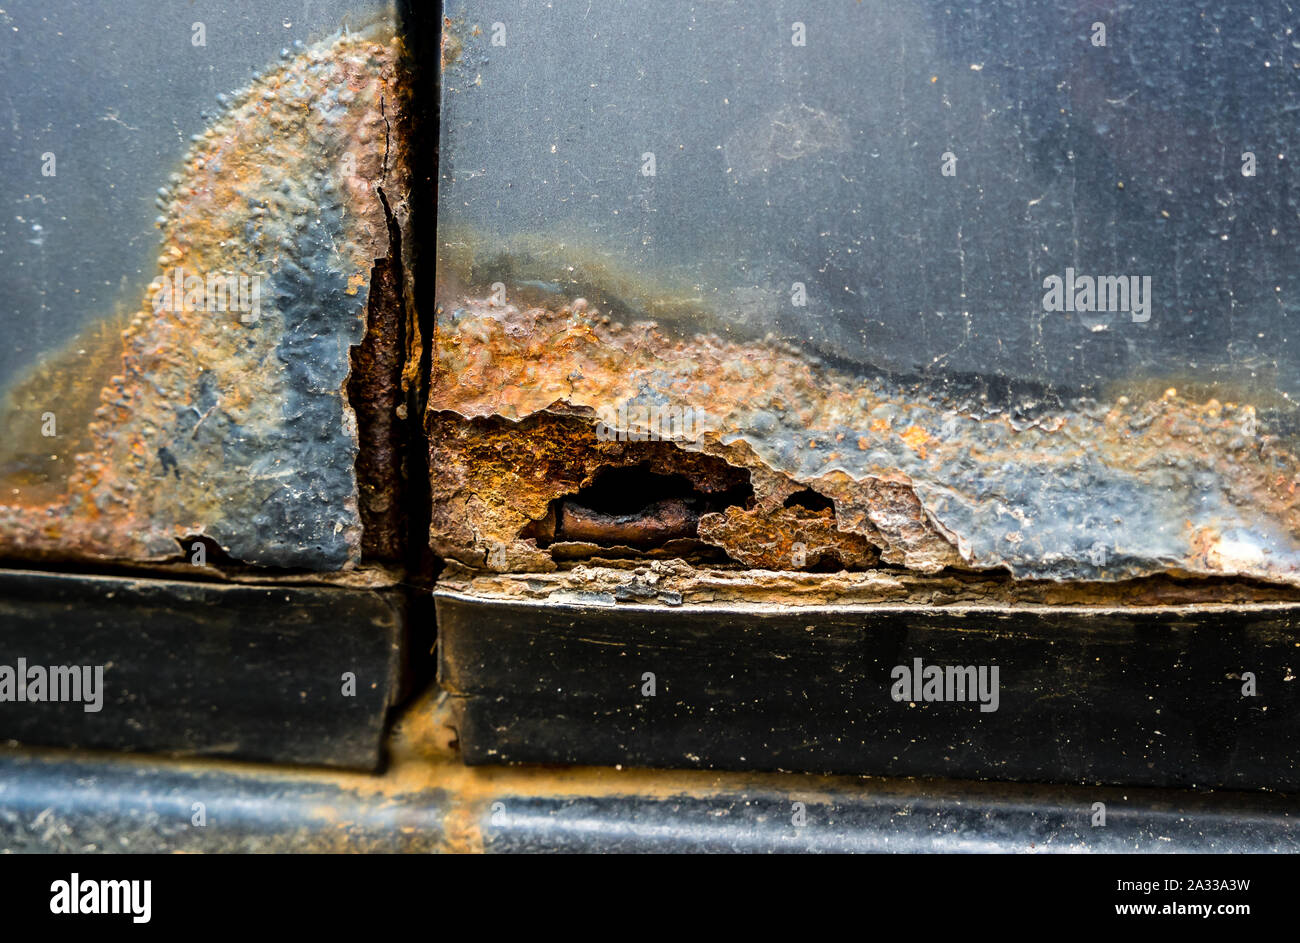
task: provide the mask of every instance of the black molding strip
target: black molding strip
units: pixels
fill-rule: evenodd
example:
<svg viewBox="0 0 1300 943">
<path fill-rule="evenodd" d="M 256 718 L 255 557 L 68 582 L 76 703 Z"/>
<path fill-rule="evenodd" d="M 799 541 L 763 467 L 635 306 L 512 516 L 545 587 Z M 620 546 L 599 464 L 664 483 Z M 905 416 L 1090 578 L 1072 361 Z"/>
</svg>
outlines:
<svg viewBox="0 0 1300 943">
<path fill-rule="evenodd" d="M 482 599 L 444 591 L 437 594 L 440 683 L 456 697 L 462 749 L 469 763 L 562 763 L 746 770 L 782 770 L 1073 784 L 1105 783 L 1169 788 L 1300 789 L 1300 684 L 1300 605 L 1282 604 L 1138 609 L 861 606 L 836 608 L 580 605 Z M 892 700 L 896 666 L 912 667 L 931 665 L 998 669 L 997 710 L 983 711 L 978 701 Z M 1256 695 L 1242 695 L 1253 672 Z M 656 694 L 644 694 L 651 674 Z"/>
<path fill-rule="evenodd" d="M 294 586 L 238 585 L 0 570 L 0 739 L 33 744 L 212 756 L 369 769 L 379 765 L 388 710 L 401 693 L 405 633 L 404 598 L 401 592 Z M 89 683 L 79 693 L 65 680 L 61 693 L 81 699 L 55 701 L 49 680 L 37 699 L 18 699 L 17 684 L 5 689 L 6 670 L 16 676 L 20 661 L 31 681 L 73 668 Z M 102 675 L 102 690 L 95 684 L 96 668 Z"/>
</svg>

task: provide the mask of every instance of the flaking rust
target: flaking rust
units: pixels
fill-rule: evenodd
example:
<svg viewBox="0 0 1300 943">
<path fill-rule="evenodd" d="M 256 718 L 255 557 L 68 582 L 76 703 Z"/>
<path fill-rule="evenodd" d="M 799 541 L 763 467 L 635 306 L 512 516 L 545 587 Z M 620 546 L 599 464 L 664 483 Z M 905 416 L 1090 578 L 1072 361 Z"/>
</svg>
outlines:
<svg viewBox="0 0 1300 943">
<path fill-rule="evenodd" d="M 379 557 L 393 557 L 400 525 L 392 521 L 384 484 L 399 473 L 390 452 L 397 437 L 383 422 L 401 403 L 402 362 L 385 352 L 403 345 L 402 275 L 388 202 L 401 218 L 408 190 L 404 138 L 405 94 L 398 42 L 391 27 L 381 23 L 364 32 L 338 35 L 302 50 L 233 95 L 225 112 L 197 137 L 172 185 L 160 191 L 162 245 L 155 282 L 104 361 L 114 365 L 110 378 L 56 416 L 65 434 L 88 444 L 55 479 L 35 480 L 29 472 L 0 482 L 0 551 L 14 555 L 150 561 L 177 557 L 186 538 L 203 536 L 240 563 L 325 570 L 350 567 L 362 558 L 364 512 L 380 527 L 370 548 Z M 61 377 L 81 364 L 57 360 L 36 370 L 10 397 L 10 411 L 36 411 L 57 399 Z M 210 292 L 191 297 L 184 277 L 229 276 L 258 280 L 256 308 L 227 299 L 227 310 L 212 310 Z M 376 429 L 367 445 L 369 464 L 358 469 L 358 421 L 348 392 L 365 397 L 363 422 Z M 184 286 L 185 298 L 158 295 L 163 281 Z M 351 361 L 369 326 L 381 336 Z M 350 378 L 354 366 L 373 375 Z M 362 507 L 358 507 L 358 473 L 362 476 Z"/>
<path fill-rule="evenodd" d="M 438 410 L 428 416 L 432 476 L 432 546 L 436 554 L 465 564 L 500 570 L 548 570 L 556 567 L 553 554 L 576 549 L 561 529 L 557 534 L 555 517 L 566 513 L 554 502 L 579 493 L 604 469 L 652 468 L 670 470 L 688 480 L 704 500 L 736 490 L 748 480 L 745 471 L 707 453 L 681 452 L 671 442 L 603 440 L 587 417 L 543 410 L 516 423 L 492 416 L 468 421 L 457 413 Z M 577 544 L 592 536 L 590 529 L 578 536 Z M 612 543 L 627 542 L 611 533 Z M 521 538 L 526 529 L 536 536 Z"/>
<path fill-rule="evenodd" d="M 701 494 L 721 490 L 728 474 L 744 472 L 753 493 L 699 516 L 693 537 L 745 565 L 785 571 L 833 566 L 860 569 L 881 563 L 929 574 L 951 569 L 1006 571 L 1019 580 L 1121 581 L 1154 575 L 1240 577 L 1297 585 L 1300 462 L 1258 423 L 1251 404 L 1192 400 L 1171 389 L 1156 397 L 1074 402 L 1024 419 L 1011 412 L 955 404 L 914 386 L 840 372 L 779 343 L 669 334 L 648 321 L 623 326 L 581 300 L 524 306 L 496 303 L 449 281 L 440 290 L 428 423 L 435 472 L 432 543 L 437 552 L 482 571 L 552 571 L 560 557 L 537 531 L 560 499 L 579 500 L 603 469 L 633 466 L 685 477 Z M 688 409 L 696 418 L 689 433 L 663 437 L 660 418 Z M 818 495 L 827 505 L 799 501 L 800 493 Z M 615 557 L 605 545 L 590 552 Z"/>
</svg>

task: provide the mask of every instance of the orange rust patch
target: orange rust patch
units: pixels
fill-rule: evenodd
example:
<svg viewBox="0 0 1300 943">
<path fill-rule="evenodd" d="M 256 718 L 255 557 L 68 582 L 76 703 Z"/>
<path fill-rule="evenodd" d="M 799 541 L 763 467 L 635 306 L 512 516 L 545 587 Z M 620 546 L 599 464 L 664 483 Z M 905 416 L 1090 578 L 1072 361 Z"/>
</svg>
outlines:
<svg viewBox="0 0 1300 943">
<path fill-rule="evenodd" d="M 924 459 L 926 456 L 925 444 L 929 439 L 929 435 L 925 430 L 915 425 L 911 425 L 900 434 L 900 438 Z"/>
<path fill-rule="evenodd" d="M 860 534 L 842 532 L 837 528 L 833 511 L 827 510 L 814 512 L 800 507 L 782 508 L 772 512 L 752 511 L 732 506 L 723 512 L 705 515 L 699 525 L 699 539 L 724 549 L 731 557 L 748 566 L 773 570 L 800 570 L 833 564 L 836 568 L 864 569 L 875 564 L 880 557 L 877 548 Z"/>
<path fill-rule="evenodd" d="M 1255 431 L 1253 409 L 1216 400 L 1195 403 L 1167 389 L 1157 400 L 1082 401 L 1032 417 L 952 403 L 883 381 L 875 383 L 838 372 L 775 341 L 734 341 L 712 335 L 678 336 L 645 321 L 623 326 L 589 304 L 523 308 L 450 295 L 451 285 L 441 285 L 430 409 L 455 422 L 494 415 L 513 422 L 549 409 L 588 419 L 632 401 L 701 407 L 700 428 L 673 441 L 678 449 L 720 456 L 748 470 L 755 482 L 755 507 L 773 510 L 770 486 L 811 486 L 836 502 L 838 529 L 861 535 L 880 548 L 882 561 L 924 569 L 1016 567 L 1019 579 L 1040 572 L 1109 580 L 1172 571 L 1300 582 L 1300 460 L 1275 436 Z M 1220 537 L 1194 543 L 1167 528 L 1132 523 L 1153 516 L 1164 523 L 1208 483 L 1217 489 L 1200 522 Z M 1103 489 L 1128 515 L 1096 505 L 1098 519 L 1087 526 L 1115 532 L 1102 554 L 1079 532 L 1075 508 L 1081 488 Z M 510 497 L 491 484 L 474 499 L 487 504 L 508 504 Z M 856 450 L 833 448 L 844 434 L 852 434 Z"/>
<path fill-rule="evenodd" d="M 345 292 L 349 295 L 356 295 L 359 290 L 367 285 L 370 277 L 368 273 L 357 272 L 349 276 Z"/>
</svg>

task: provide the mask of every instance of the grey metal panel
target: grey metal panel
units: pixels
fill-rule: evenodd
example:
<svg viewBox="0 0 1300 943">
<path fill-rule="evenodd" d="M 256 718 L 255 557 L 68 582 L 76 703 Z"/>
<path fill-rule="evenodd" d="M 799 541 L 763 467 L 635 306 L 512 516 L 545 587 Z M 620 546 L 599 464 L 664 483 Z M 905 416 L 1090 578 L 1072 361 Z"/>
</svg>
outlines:
<svg viewBox="0 0 1300 943">
<path fill-rule="evenodd" d="M 1284 2 L 1093 7 L 1066 1 L 799 3 L 776 0 L 661 3 L 652 15 L 635 3 L 450 2 L 446 4 L 460 56 L 445 70 L 442 205 L 445 227 L 464 223 L 480 233 L 482 257 L 517 250 L 541 279 L 565 286 L 573 258 L 601 252 L 639 274 L 648 289 L 680 284 L 699 294 L 701 327 L 759 334 L 772 329 L 827 357 L 906 374 L 997 376 L 1077 389 L 1141 375 L 1224 369 L 1232 379 L 1300 393 L 1300 357 L 1286 324 L 1300 306 L 1300 197 L 1294 172 L 1300 85 L 1293 10 Z M 1115 314 L 1045 314 L 1043 279 L 1070 266 L 1081 274 L 1148 274 L 1154 283 L 1150 322 Z M 792 280 L 810 286 L 807 309 L 787 303 Z M 655 153 L 656 175 L 642 175 L 642 155 Z M 1256 176 L 1243 176 L 1243 152 L 1254 153 Z M 955 156 L 955 176 L 941 173 L 948 152 Z M 650 297 L 623 299 L 649 313 Z M 1105 45 L 1096 45 L 1094 23 L 1105 24 Z"/>
</svg>

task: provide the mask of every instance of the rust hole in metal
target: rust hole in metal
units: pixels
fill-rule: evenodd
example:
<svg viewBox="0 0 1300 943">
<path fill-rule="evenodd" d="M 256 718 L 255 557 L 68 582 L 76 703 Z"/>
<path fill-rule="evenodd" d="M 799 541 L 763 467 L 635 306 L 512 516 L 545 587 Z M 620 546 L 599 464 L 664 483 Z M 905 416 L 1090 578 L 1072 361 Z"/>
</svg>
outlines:
<svg viewBox="0 0 1300 943">
<path fill-rule="evenodd" d="M 734 506 L 750 506 L 753 498 L 753 486 L 747 480 L 721 492 L 707 493 L 698 489 L 681 473 L 664 474 L 652 471 L 647 461 L 634 466 L 599 469 L 590 484 L 574 494 L 551 501 L 545 518 L 525 526 L 520 538 L 536 540 L 538 547 L 547 547 L 556 542 L 581 542 L 604 546 L 624 546 L 641 549 L 661 546 L 669 541 L 693 539 L 697 536 L 700 516 Z"/>
<path fill-rule="evenodd" d="M 800 507 L 814 511 L 821 511 L 826 510 L 835 511 L 835 504 L 833 500 L 812 489 L 804 489 L 788 496 L 782 505 L 787 508 Z"/>
</svg>

